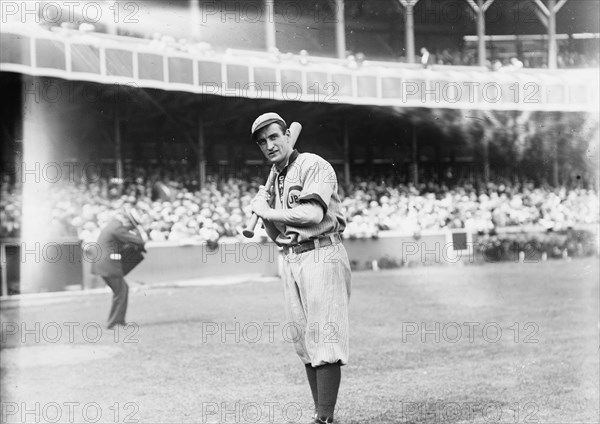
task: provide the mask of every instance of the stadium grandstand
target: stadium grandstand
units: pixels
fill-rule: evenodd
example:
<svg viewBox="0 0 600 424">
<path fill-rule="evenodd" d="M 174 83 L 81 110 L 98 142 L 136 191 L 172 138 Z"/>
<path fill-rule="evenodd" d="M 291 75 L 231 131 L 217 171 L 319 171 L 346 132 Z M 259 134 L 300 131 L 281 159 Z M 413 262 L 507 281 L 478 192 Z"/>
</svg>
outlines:
<svg viewBox="0 0 600 424">
<path fill-rule="evenodd" d="M 153 241 L 203 243 L 239 238 L 239 230 L 250 215 L 249 202 L 265 175 L 266 163 L 249 138 L 249 125 L 259 113 L 274 109 L 287 119 L 304 125 L 298 148 L 322 155 L 336 167 L 349 222 L 346 238 L 374 238 L 393 232 L 410 237 L 456 229 L 486 236 L 513 229 L 557 232 L 597 226 L 598 218 L 599 2 L 588 0 L 467 0 L 205 1 L 194 0 L 177 2 L 81 2 L 83 7 L 49 1 L 25 3 L 2 2 L 0 81 L 3 94 L 1 234 L 4 248 L 21 240 L 69 238 L 92 242 L 116 209 L 128 204 L 138 207 Z M 45 291 L 43 284 L 30 281 L 20 291 Z M 7 277 L 4 273 L 2 295 L 7 294 Z M 565 250 L 564 241 L 553 247 Z"/>
</svg>

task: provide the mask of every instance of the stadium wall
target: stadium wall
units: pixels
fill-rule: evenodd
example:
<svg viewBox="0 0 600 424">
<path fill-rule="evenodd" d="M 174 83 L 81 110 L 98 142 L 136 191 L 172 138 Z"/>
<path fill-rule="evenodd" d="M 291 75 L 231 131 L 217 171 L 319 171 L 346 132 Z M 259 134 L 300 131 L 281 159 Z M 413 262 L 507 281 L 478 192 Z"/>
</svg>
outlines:
<svg viewBox="0 0 600 424">
<path fill-rule="evenodd" d="M 394 268 L 402 266 L 455 265 L 509 261 L 519 263 L 538 262 L 553 258 L 567 259 L 571 256 L 599 255 L 598 226 L 594 224 L 557 232 L 549 232 L 541 228 L 528 228 L 512 227 L 500 229 L 496 236 L 474 235 L 463 229 L 424 232 L 419 235 L 405 235 L 389 231 L 380 233 L 377 238 L 363 238 L 345 239 L 344 243 L 353 270 Z M 283 259 L 276 245 L 265 241 L 240 242 L 232 240 L 216 244 L 184 244 L 177 242 L 148 242 L 145 259 L 131 271 L 126 280 L 150 285 L 180 283 L 185 284 L 197 279 L 217 277 L 244 277 L 279 276 Z M 2 260 L 2 297 L 8 294 L 45 292 L 99 288 L 105 285 L 101 278 L 91 274 L 91 265 L 98 253 L 93 243 L 85 244 L 73 237 L 23 250 L 24 244 L 15 239 L 0 240 Z M 27 281 L 20 281 L 19 265 L 24 265 L 29 269 Z"/>
<path fill-rule="evenodd" d="M 280 274 L 281 256 L 275 244 L 261 241 L 257 242 L 224 242 L 212 246 L 208 244 L 182 244 L 178 242 L 149 242 L 144 260 L 126 276 L 129 281 L 151 285 L 178 282 L 209 277 L 240 276 L 276 276 Z M 2 295 L 9 293 L 30 293 L 60 291 L 70 289 L 87 289 L 103 287 L 105 282 L 99 277 L 91 274 L 91 266 L 99 253 L 94 243 L 83 244 L 75 238 L 39 245 L 35 249 L 27 248 L 17 240 L 6 240 L 1 242 L 3 260 Z M 390 262 L 401 264 L 424 262 L 456 262 L 457 252 L 452 241 L 450 232 L 425 234 L 419 237 L 398 235 L 390 232 L 377 238 L 349 239 L 343 241 L 353 268 L 378 267 L 372 263 L 383 258 L 390 258 Z M 27 281 L 21 281 L 18 271 L 19 264 L 29 270 Z"/>
</svg>

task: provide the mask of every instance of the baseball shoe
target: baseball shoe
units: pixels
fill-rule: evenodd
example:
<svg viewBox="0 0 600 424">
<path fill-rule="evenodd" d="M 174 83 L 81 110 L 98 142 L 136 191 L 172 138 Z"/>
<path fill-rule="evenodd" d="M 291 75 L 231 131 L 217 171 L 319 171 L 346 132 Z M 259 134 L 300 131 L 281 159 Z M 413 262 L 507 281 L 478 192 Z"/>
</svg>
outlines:
<svg viewBox="0 0 600 424">
<path fill-rule="evenodd" d="M 333 424 L 334 422 L 333 417 L 319 417 L 315 416 L 315 420 L 314 423 L 317 424 Z"/>
</svg>

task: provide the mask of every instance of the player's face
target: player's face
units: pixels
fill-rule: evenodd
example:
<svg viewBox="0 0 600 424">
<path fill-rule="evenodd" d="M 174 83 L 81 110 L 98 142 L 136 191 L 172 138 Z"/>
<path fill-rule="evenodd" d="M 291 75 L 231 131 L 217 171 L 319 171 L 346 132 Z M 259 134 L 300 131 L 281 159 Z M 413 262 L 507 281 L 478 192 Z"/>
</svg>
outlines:
<svg viewBox="0 0 600 424">
<path fill-rule="evenodd" d="M 262 152 L 269 161 L 279 167 L 284 167 L 293 150 L 290 145 L 289 134 L 289 130 L 284 134 L 276 123 L 273 123 L 259 131 L 256 137 L 256 141 Z"/>
</svg>

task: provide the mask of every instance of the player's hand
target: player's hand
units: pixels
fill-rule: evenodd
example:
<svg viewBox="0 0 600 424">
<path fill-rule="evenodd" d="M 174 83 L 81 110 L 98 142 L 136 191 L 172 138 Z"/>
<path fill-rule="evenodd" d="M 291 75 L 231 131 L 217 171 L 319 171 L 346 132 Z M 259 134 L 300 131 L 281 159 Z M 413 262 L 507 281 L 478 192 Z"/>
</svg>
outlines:
<svg viewBox="0 0 600 424">
<path fill-rule="evenodd" d="M 267 189 L 264 185 L 260 185 L 258 189 L 258 191 L 257 195 L 261 195 L 265 197 L 267 201 L 269 201 L 271 196 L 271 192 L 267 190 Z"/>
<path fill-rule="evenodd" d="M 261 185 L 258 192 L 251 202 L 251 206 L 254 213 L 255 213 L 262 218 L 264 214 L 264 212 L 270 209 L 269 203 L 270 195 L 266 189 L 265 186 Z"/>
</svg>

